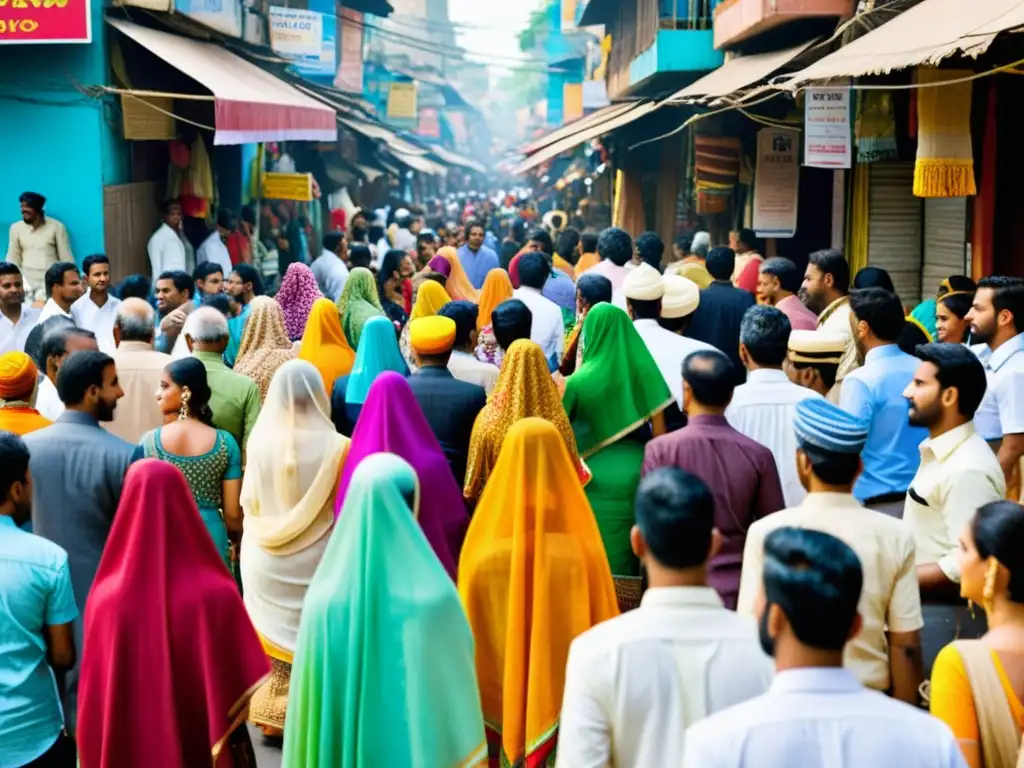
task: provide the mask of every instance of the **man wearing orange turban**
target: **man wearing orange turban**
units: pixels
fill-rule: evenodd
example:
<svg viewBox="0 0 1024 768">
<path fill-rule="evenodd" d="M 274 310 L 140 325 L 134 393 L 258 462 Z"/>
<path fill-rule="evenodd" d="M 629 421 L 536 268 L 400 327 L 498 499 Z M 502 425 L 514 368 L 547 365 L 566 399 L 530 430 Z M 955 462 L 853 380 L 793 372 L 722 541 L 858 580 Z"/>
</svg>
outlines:
<svg viewBox="0 0 1024 768">
<path fill-rule="evenodd" d="M 53 424 L 34 408 L 34 402 L 38 376 L 38 370 L 30 357 L 23 352 L 13 351 L 0 356 L 0 430 L 10 432 L 21 436 Z"/>
</svg>

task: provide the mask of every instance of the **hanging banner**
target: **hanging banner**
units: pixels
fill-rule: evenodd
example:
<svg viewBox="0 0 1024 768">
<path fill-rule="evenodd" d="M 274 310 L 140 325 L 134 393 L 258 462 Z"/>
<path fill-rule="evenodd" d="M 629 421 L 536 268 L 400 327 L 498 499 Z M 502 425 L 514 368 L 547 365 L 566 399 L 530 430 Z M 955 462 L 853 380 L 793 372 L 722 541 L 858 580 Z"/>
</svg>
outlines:
<svg viewBox="0 0 1024 768">
<path fill-rule="evenodd" d="M 302 74 L 335 76 L 336 20 L 334 16 L 306 10 L 271 6 L 269 19 L 270 43 L 274 52 L 295 62 L 295 69 Z"/>
<path fill-rule="evenodd" d="M 424 108 L 419 110 L 418 124 L 415 132 L 418 135 L 430 138 L 441 138 L 441 130 L 440 115 L 438 109 L 432 108 Z"/>
<path fill-rule="evenodd" d="M 792 238 L 796 232 L 799 180 L 798 150 L 799 132 L 791 129 L 764 128 L 757 133 L 757 160 L 754 184 L 753 211 L 753 228 L 759 238 Z"/>
<path fill-rule="evenodd" d="M 308 202 L 313 200 L 313 179 L 311 174 L 305 173 L 288 173 L 268 172 L 263 174 L 262 198 L 276 200 L 290 200 Z"/>
<path fill-rule="evenodd" d="M 391 82 L 387 100 L 387 119 L 392 120 L 415 120 L 417 116 L 417 87 L 415 82 Z"/>
<path fill-rule="evenodd" d="M 92 41 L 90 0 L 49 0 L 45 2 L 16 2 L 12 3 L 0 3 L 4 7 L 0 19 L 0 44 L 53 43 L 88 43 Z"/>
<path fill-rule="evenodd" d="M 365 22 L 363 13 L 342 6 L 340 13 L 341 25 L 340 37 L 341 59 L 333 85 L 340 89 L 361 94 L 363 90 L 364 68 L 364 51 L 363 47 Z"/>
<path fill-rule="evenodd" d="M 804 137 L 804 166 L 834 169 L 847 169 L 851 167 L 852 157 L 851 110 L 850 106 L 851 92 L 849 87 L 833 88 L 807 88 L 804 94 L 805 104 Z"/>
</svg>

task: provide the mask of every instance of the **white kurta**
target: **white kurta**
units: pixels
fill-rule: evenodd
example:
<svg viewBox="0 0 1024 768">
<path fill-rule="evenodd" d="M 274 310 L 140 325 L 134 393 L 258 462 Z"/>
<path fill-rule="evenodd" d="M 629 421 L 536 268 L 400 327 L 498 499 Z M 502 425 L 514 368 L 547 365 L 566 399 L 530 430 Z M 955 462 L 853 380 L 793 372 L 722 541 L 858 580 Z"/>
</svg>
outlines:
<svg viewBox="0 0 1024 768">
<path fill-rule="evenodd" d="M 545 297 L 536 289 L 523 286 L 514 291 L 514 298 L 521 300 L 530 310 L 532 314 L 531 339 L 541 347 L 547 360 L 560 361 L 564 351 L 564 324 L 560 307 Z"/>
<path fill-rule="evenodd" d="M 106 301 L 101 308 L 91 299 L 90 292 L 87 292 L 72 305 L 72 317 L 76 325 L 94 333 L 96 337 L 99 350 L 112 356 L 116 350 L 116 346 L 113 335 L 113 330 L 121 300 L 109 294 Z"/>
<path fill-rule="evenodd" d="M 186 251 L 184 243 L 178 233 L 164 222 L 150 238 L 147 247 L 148 255 L 150 260 L 152 275 L 154 281 L 163 273 L 169 271 L 186 271 Z"/>
<path fill-rule="evenodd" d="M 219 232 L 215 230 L 203 242 L 197 252 L 196 257 L 197 264 L 212 262 L 219 265 L 225 278 L 230 274 L 233 268 L 228 249 L 221 239 Z"/>
<path fill-rule="evenodd" d="M 705 350 L 715 350 L 713 346 L 704 342 L 679 335 L 663 328 L 654 319 L 641 319 L 634 321 L 634 326 L 650 352 L 677 402 L 681 410 L 683 406 L 682 379 L 682 363 L 690 353 Z"/>
</svg>

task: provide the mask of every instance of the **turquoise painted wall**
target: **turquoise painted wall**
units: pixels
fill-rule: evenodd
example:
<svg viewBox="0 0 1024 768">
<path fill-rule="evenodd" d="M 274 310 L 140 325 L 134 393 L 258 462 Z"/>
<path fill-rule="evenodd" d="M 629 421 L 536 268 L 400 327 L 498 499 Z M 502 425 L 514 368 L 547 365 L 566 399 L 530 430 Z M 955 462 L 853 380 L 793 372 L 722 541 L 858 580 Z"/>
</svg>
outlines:
<svg viewBox="0 0 1024 768">
<path fill-rule="evenodd" d="M 673 72 L 686 72 L 701 73 L 719 68 L 724 61 L 724 52 L 715 50 L 713 44 L 713 30 L 660 30 L 653 45 L 633 59 L 630 65 L 630 85 L 634 86 L 658 73 Z"/>
<path fill-rule="evenodd" d="M 128 182 L 128 149 L 121 135 L 119 112 L 78 92 L 69 78 L 86 85 L 108 84 L 108 67 L 105 42 L 108 31 L 102 21 L 102 2 L 92 0 L 92 43 L 75 45 L 0 45 L 0 145 L 5 148 L 0 181 L 0 259 L 6 252 L 7 228 L 21 216 L 17 198 L 23 191 L 34 191 L 47 196 L 47 212 L 67 225 L 74 255 L 79 262 L 90 254 L 104 252 L 103 186 Z"/>
</svg>

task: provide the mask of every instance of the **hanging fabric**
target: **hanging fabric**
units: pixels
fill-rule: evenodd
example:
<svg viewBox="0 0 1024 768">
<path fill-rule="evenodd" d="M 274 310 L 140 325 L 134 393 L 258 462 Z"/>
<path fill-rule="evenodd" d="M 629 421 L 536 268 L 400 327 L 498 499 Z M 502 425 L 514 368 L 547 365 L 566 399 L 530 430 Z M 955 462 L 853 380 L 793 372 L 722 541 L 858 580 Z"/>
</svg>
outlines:
<svg viewBox="0 0 1024 768">
<path fill-rule="evenodd" d="M 919 197 L 962 197 L 976 194 L 970 126 L 972 85 L 971 81 L 945 84 L 941 84 L 971 76 L 972 72 L 964 70 L 940 70 L 934 67 L 920 66 L 916 73 L 916 82 L 921 86 L 917 90 L 918 146 L 914 177 L 913 194 Z"/>
</svg>

